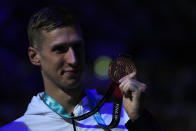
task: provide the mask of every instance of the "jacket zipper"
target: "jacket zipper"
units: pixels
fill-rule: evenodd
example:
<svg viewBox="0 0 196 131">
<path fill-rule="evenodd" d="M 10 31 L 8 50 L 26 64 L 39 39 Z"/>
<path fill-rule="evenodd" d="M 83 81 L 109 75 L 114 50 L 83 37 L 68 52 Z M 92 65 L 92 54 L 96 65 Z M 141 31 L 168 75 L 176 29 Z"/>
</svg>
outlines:
<svg viewBox="0 0 196 131">
<path fill-rule="evenodd" d="M 72 123 L 74 131 L 76 131 L 76 126 L 75 122 L 73 118 L 74 117 L 74 113 L 73 112 L 71 113 L 72 119 Z"/>
</svg>

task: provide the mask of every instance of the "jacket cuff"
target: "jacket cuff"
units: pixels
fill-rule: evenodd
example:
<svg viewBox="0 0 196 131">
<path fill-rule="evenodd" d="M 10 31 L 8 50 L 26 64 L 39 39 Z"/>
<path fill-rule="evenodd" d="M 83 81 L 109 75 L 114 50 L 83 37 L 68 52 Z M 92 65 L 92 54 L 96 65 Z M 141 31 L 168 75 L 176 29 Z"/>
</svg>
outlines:
<svg viewBox="0 0 196 131">
<path fill-rule="evenodd" d="M 142 112 L 141 116 L 137 119 L 132 122 L 131 118 L 129 121 L 128 119 L 128 121 L 125 125 L 125 126 L 128 130 L 135 131 L 161 131 L 161 130 L 158 125 L 157 123 L 150 113 L 149 113 L 145 108 Z"/>
</svg>

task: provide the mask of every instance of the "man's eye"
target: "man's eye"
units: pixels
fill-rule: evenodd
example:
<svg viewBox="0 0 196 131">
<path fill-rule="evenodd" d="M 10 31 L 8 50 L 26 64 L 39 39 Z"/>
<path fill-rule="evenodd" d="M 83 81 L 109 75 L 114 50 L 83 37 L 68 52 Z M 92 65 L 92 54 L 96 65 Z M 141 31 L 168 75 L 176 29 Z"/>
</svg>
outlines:
<svg viewBox="0 0 196 131">
<path fill-rule="evenodd" d="M 59 47 L 55 49 L 56 53 L 63 53 L 67 52 L 69 48 L 67 47 L 66 47 L 63 46 Z"/>
</svg>

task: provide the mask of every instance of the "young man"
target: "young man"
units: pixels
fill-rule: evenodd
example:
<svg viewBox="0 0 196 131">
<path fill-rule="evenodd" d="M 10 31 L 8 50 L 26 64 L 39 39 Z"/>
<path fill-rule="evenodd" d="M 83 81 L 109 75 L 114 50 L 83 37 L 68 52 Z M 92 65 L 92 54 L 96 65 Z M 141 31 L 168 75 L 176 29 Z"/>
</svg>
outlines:
<svg viewBox="0 0 196 131">
<path fill-rule="evenodd" d="M 40 93 L 32 98 L 27 110 L 24 115 L 13 122 L 1 128 L 2 131 L 12 130 L 39 131 L 69 131 L 76 130 L 78 131 L 103 130 L 98 124 L 107 125 L 110 123 L 112 116 L 112 104 L 108 103 L 104 105 L 97 114 L 80 121 L 72 119 L 75 117 L 80 116 L 92 110 L 91 105 L 96 104 L 100 99 L 96 92 L 84 90 L 86 89 L 81 86 L 81 77 L 84 67 L 84 45 L 79 25 L 75 19 L 66 9 L 58 7 L 45 7 L 31 17 L 28 27 L 28 35 L 30 44 L 28 51 L 29 58 L 32 64 L 40 67 L 44 85 L 44 92 Z M 136 75 L 135 71 L 119 80 L 120 85 L 119 86 L 123 96 L 123 107 L 120 119 L 120 122 L 117 127 L 110 129 L 114 131 L 126 130 L 139 131 L 157 131 L 158 129 L 154 123 L 152 118 L 148 112 L 142 109 L 140 96 L 142 92 L 146 90 L 146 85 L 132 78 Z M 127 95 L 131 91 L 131 95 Z M 127 97 L 132 96 L 132 98 Z"/>
</svg>

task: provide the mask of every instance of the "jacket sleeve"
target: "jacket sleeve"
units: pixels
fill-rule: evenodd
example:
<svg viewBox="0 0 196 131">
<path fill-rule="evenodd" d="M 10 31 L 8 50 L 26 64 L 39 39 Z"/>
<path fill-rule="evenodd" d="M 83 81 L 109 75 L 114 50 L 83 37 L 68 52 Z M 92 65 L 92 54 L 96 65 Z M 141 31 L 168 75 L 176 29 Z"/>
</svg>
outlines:
<svg viewBox="0 0 196 131">
<path fill-rule="evenodd" d="M 136 120 L 132 122 L 131 118 L 129 121 L 128 119 L 128 121 L 125 125 L 128 130 L 131 131 L 162 131 L 161 129 L 156 121 L 152 116 L 147 110 L 143 110 L 143 111 L 140 117 Z"/>
</svg>

